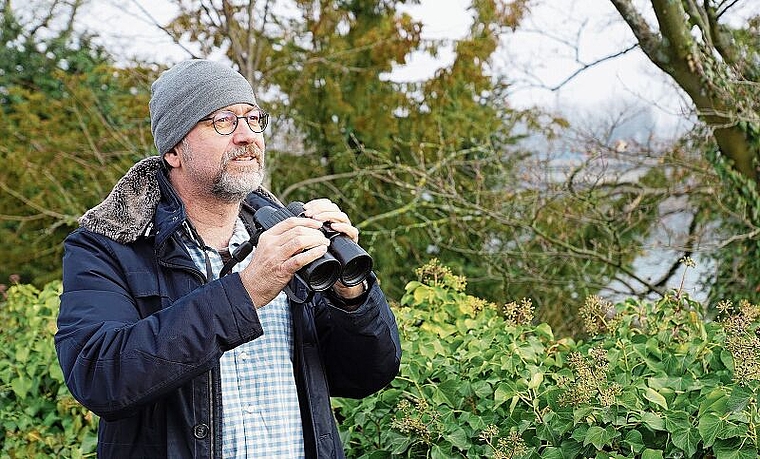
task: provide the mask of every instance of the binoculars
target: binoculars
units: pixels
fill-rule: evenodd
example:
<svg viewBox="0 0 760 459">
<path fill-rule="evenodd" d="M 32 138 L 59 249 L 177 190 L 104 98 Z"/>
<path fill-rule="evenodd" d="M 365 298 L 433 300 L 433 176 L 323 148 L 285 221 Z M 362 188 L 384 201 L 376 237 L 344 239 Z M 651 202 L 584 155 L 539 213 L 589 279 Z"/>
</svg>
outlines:
<svg viewBox="0 0 760 459">
<path fill-rule="evenodd" d="M 328 221 L 320 229 L 330 241 L 328 252 L 300 269 L 295 275 L 313 291 L 318 292 L 328 290 L 339 278 L 345 286 L 354 286 L 359 284 L 369 275 L 374 261 L 366 251 L 347 236 L 331 229 Z M 303 203 L 295 201 L 280 209 L 269 206 L 260 207 L 254 214 L 254 219 L 259 229 L 266 230 L 290 217 L 304 217 Z"/>
</svg>

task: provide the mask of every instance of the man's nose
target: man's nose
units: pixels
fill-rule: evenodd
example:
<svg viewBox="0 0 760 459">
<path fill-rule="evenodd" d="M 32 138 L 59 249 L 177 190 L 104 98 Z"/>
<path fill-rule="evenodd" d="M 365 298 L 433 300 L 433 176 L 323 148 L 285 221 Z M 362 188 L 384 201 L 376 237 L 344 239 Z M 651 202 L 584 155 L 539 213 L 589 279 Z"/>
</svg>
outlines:
<svg viewBox="0 0 760 459">
<path fill-rule="evenodd" d="M 233 142 L 238 145 L 248 145 L 255 142 L 259 147 L 264 148 L 263 133 L 254 133 L 247 123 L 244 119 L 239 119 L 238 123 L 233 133 Z"/>
</svg>

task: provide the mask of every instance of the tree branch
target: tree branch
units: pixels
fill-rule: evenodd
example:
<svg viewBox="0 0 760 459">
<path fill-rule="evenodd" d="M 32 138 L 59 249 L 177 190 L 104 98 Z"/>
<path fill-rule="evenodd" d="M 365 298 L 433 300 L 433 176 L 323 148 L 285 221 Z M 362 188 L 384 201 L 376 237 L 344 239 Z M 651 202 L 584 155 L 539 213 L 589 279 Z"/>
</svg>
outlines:
<svg viewBox="0 0 760 459">
<path fill-rule="evenodd" d="M 192 58 L 200 58 L 195 53 L 181 43 L 180 39 L 173 34 L 171 30 L 161 25 L 137 0 L 131 0 L 145 16 L 154 26 L 168 35 L 172 41 L 184 51 Z"/>
<path fill-rule="evenodd" d="M 552 91 L 556 91 L 560 89 L 583 72 L 590 68 L 612 59 L 619 57 L 639 47 L 638 42 L 621 51 L 604 57 L 594 61 L 590 63 L 584 64 L 578 69 L 558 84 L 554 86 L 549 88 Z"/>
</svg>

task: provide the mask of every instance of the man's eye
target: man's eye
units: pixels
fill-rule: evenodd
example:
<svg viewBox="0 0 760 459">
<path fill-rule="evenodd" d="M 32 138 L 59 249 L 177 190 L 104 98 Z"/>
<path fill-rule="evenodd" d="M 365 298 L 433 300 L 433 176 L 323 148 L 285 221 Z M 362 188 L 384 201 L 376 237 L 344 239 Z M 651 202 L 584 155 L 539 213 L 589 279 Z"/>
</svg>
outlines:
<svg viewBox="0 0 760 459">
<path fill-rule="evenodd" d="M 216 116 L 214 121 L 219 125 L 229 125 L 234 123 L 236 118 L 234 115 L 227 113 L 223 114 L 221 114 Z"/>
<path fill-rule="evenodd" d="M 258 123 L 259 122 L 261 118 L 261 113 L 259 112 L 255 112 L 257 113 L 251 113 L 247 115 L 249 121 Z"/>
</svg>

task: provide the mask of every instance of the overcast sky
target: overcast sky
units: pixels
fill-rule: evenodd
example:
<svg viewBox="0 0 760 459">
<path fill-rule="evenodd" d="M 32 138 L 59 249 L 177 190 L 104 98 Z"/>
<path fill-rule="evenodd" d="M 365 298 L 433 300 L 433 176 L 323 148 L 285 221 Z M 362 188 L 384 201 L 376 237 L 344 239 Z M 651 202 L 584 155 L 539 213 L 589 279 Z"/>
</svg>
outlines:
<svg viewBox="0 0 760 459">
<path fill-rule="evenodd" d="M 675 130 L 685 104 L 668 80 L 638 49 L 590 68 L 557 89 L 556 87 L 582 66 L 624 49 L 634 43 L 632 35 L 615 11 L 608 0 L 541 1 L 519 31 L 504 36 L 503 45 L 495 57 L 494 70 L 508 75 L 513 83 L 509 102 L 520 109 L 535 105 L 548 109 L 574 113 L 621 109 L 630 106 L 643 106 L 651 109 L 653 118 L 661 131 Z M 188 55 L 153 26 L 147 14 L 163 25 L 172 17 L 173 8 L 166 0 L 128 0 L 117 4 L 109 0 L 90 3 L 88 25 L 104 38 L 115 44 L 124 56 L 136 55 L 151 60 L 167 62 L 184 58 Z M 424 22 L 423 37 L 455 40 L 467 34 L 473 18 L 467 10 L 470 0 L 421 0 L 420 4 L 404 7 L 410 14 Z M 427 78 L 438 68 L 451 62 L 453 55 L 451 49 L 444 48 L 436 58 L 420 53 L 413 55 L 408 66 L 396 69 L 391 78 L 398 81 Z"/>
</svg>

